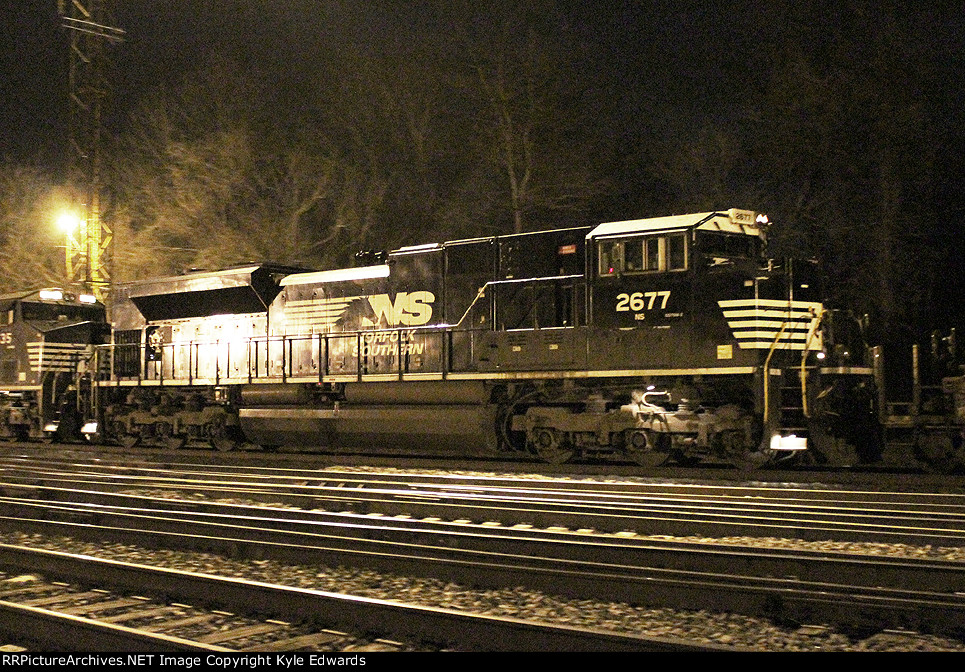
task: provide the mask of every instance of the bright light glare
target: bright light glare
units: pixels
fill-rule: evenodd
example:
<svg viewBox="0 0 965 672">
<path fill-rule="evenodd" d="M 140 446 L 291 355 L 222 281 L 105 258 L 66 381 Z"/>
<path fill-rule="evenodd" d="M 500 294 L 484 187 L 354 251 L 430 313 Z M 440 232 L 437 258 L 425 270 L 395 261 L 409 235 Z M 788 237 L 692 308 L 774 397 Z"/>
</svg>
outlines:
<svg viewBox="0 0 965 672">
<path fill-rule="evenodd" d="M 81 294 L 78 298 L 81 303 L 90 304 L 94 304 L 97 300 L 94 295 L 85 294 Z"/>
<path fill-rule="evenodd" d="M 76 214 L 69 212 L 64 212 L 59 217 L 57 222 L 58 226 L 62 232 L 69 234 L 73 233 L 80 228 L 81 220 Z"/>
<path fill-rule="evenodd" d="M 290 275 L 282 279 L 280 283 L 283 287 L 301 284 L 309 284 L 372 279 L 389 277 L 390 269 L 388 265 L 371 266 L 325 271 L 303 273 Z"/>
<path fill-rule="evenodd" d="M 49 300 L 58 301 L 63 300 L 63 293 L 61 290 L 53 289 L 40 290 L 39 296 L 43 300 Z"/>
</svg>

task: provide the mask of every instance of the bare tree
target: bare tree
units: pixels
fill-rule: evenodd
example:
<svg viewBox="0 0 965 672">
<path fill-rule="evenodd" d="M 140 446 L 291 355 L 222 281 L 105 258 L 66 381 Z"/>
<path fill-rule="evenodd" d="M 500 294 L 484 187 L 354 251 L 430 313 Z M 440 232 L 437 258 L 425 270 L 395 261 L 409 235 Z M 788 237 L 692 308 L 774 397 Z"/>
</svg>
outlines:
<svg viewBox="0 0 965 672">
<path fill-rule="evenodd" d="M 572 77 L 573 63 L 568 60 L 579 56 L 575 43 L 561 44 L 567 41 L 565 27 L 552 2 L 527 3 L 524 7 L 496 2 L 459 6 L 459 11 L 451 15 L 455 32 L 459 35 L 473 74 L 463 82 L 468 99 L 477 108 L 477 141 L 482 159 L 494 168 L 506 193 L 513 231 L 520 232 L 553 213 L 578 211 L 608 186 L 594 173 L 586 113 L 577 104 L 582 88 Z M 582 125 L 583 134 L 572 132 Z"/>
<path fill-rule="evenodd" d="M 307 220 L 328 194 L 334 164 L 325 154 L 315 153 L 303 142 L 287 142 L 262 118 L 252 102 L 264 98 L 256 78 L 240 76 L 215 63 L 173 93 L 158 91 L 140 105 L 118 155 L 118 184 L 122 185 L 115 235 L 120 253 L 116 257 L 117 274 L 123 278 L 178 271 L 186 267 L 217 267 L 257 260 L 271 260 L 288 263 L 308 262 L 315 234 Z"/>
<path fill-rule="evenodd" d="M 812 40 L 808 51 L 792 46 L 777 54 L 765 96 L 748 131 L 753 140 L 749 150 L 769 175 L 769 191 L 777 196 L 785 223 L 781 238 L 824 258 L 833 289 L 844 302 L 862 306 L 891 328 L 918 323 L 917 310 L 939 261 L 925 234 L 926 223 L 937 215 L 927 194 L 934 179 L 933 163 L 939 120 L 931 117 L 921 73 L 934 70 L 926 64 L 939 55 L 929 52 L 928 39 L 913 22 L 900 23 L 893 11 L 859 0 L 851 0 L 833 20 L 833 29 Z M 824 7 L 794 7 L 792 27 L 800 39 L 783 41 L 791 45 L 810 34 L 812 22 L 825 11 Z"/>
<path fill-rule="evenodd" d="M 65 233 L 57 229 L 58 217 L 71 201 L 68 190 L 54 185 L 39 168 L 2 163 L 0 167 L 0 276 L 0 286 L 6 291 L 37 288 L 41 286 L 62 286 L 66 279 L 64 240 Z"/>
<path fill-rule="evenodd" d="M 773 254 L 821 258 L 832 300 L 873 314 L 886 329 L 922 324 L 921 310 L 945 252 L 929 235 L 939 217 L 934 199 L 936 134 L 942 123 L 927 100 L 930 84 L 922 78 L 942 56 L 921 32 L 924 22 L 900 21 L 894 12 L 863 0 L 849 0 L 829 15 L 825 3 L 793 2 L 769 4 L 777 32 L 764 48 L 743 89 L 736 91 L 729 116 L 708 118 L 697 132 L 677 127 L 650 168 L 670 189 L 673 210 L 697 203 L 711 208 L 736 203 L 765 210 L 776 224 L 772 230 Z"/>
</svg>

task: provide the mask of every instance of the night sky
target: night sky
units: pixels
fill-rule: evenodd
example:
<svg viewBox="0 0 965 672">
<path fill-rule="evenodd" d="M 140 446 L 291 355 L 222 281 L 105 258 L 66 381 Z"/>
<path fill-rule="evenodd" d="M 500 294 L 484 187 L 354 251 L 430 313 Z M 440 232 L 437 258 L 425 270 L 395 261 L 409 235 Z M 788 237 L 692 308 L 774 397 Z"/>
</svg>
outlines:
<svg viewBox="0 0 965 672">
<path fill-rule="evenodd" d="M 112 48 L 115 93 L 110 121 L 119 131 L 128 112 L 146 90 L 156 85 L 175 85 L 210 54 L 218 51 L 247 52 L 253 64 L 279 71 L 281 87 L 286 77 L 311 76 L 313 60 L 333 44 L 383 40 L 401 30 L 411 31 L 413 39 L 425 39 L 425 33 L 434 31 L 411 6 L 420 3 L 399 3 L 394 17 L 382 17 L 362 10 L 369 5 L 362 0 L 335 2 L 320 0 L 196 0 L 177 2 L 150 0 L 113 0 L 114 24 L 127 32 L 126 42 Z M 587 78 L 587 86 L 598 88 L 621 102 L 620 112 L 633 123 L 638 97 L 662 97 L 671 102 L 681 116 L 709 113 L 727 93 L 731 77 L 741 77 L 740 68 L 753 63 L 755 42 L 766 38 L 766 30 L 756 22 L 758 12 L 753 3 L 708 3 L 697 0 L 623 2 L 562 2 L 565 12 L 584 49 L 584 71 L 573 74 Z M 59 26 L 55 0 L 8 3 L 3 8 L 3 38 L 0 44 L 0 69 L 2 77 L 0 156 L 18 161 L 54 161 L 64 152 L 67 112 L 67 31 Z"/>
<path fill-rule="evenodd" d="M 583 48 L 581 71 L 572 73 L 616 102 L 611 114 L 620 115 L 617 123 L 646 125 L 646 120 L 635 118 L 641 100 L 660 99 L 673 108 L 675 116 L 686 121 L 728 116 L 727 96 L 746 88 L 762 67 L 760 46 L 769 41 L 801 37 L 787 32 L 769 2 L 681 0 L 616 0 L 604 3 L 571 0 L 558 2 Z M 278 72 L 279 93 L 283 93 L 286 78 L 311 77 L 313 61 L 335 44 L 384 40 L 401 32 L 410 33 L 413 40 L 438 38 L 437 31 L 416 8 L 423 3 L 387 2 L 393 15 L 379 15 L 363 0 L 111 0 L 115 25 L 127 31 L 126 42 L 113 48 L 115 96 L 111 108 L 111 122 L 118 131 L 141 95 L 155 85 L 174 85 L 216 51 L 244 52 L 252 63 Z M 64 150 L 67 111 L 67 31 L 59 26 L 55 0 L 6 3 L 2 10 L 3 39 L 0 43 L 0 120 L 0 158 L 50 161 Z M 949 1 L 921 10 L 911 22 L 925 25 L 925 33 L 943 52 L 961 54 L 965 41 L 965 5 Z M 835 31 L 835 3 L 828 5 L 827 26 L 816 26 L 816 33 Z M 949 65 L 948 75 L 961 79 L 962 59 Z M 949 82 L 954 93 L 961 92 L 962 82 Z M 955 121 L 965 125 L 965 115 Z"/>
<path fill-rule="evenodd" d="M 806 0 L 791 5 L 819 7 L 824 25 L 811 25 L 806 33 L 785 26 L 787 2 L 735 0 L 711 3 L 704 0 L 614 0 L 606 3 L 560 0 L 556 3 L 581 49 L 580 59 L 570 74 L 601 100 L 601 112 L 624 144 L 632 145 L 648 134 L 684 134 L 709 122 L 727 123 L 738 108 L 729 104 L 729 97 L 753 95 L 767 64 L 768 45 L 782 42 L 805 51 L 822 49 L 823 35 L 837 35 L 849 17 L 840 14 L 837 5 Z M 364 0 L 111 0 L 115 25 L 127 31 L 127 41 L 112 48 L 115 94 L 108 111 L 108 132 L 122 133 L 133 107 L 151 87 L 175 87 L 214 53 L 243 54 L 242 61 L 272 73 L 280 99 L 333 64 L 318 62 L 342 47 L 388 40 L 438 40 L 446 29 L 432 24 L 422 3 L 385 0 L 380 11 Z M 62 166 L 67 146 L 68 37 L 56 13 L 56 0 L 4 3 L 0 52 L 0 159 Z M 913 33 L 908 41 L 930 42 L 944 71 L 921 74 L 948 84 L 931 94 L 947 122 L 937 142 L 960 142 L 965 128 L 965 77 L 965 6 L 960 2 L 926 3 L 905 18 L 901 3 L 887 3 Z M 658 120 L 650 112 L 656 107 L 668 112 Z M 882 86 L 908 86 L 908 82 L 882 82 Z M 856 42 L 855 54 L 865 46 Z"/>
</svg>

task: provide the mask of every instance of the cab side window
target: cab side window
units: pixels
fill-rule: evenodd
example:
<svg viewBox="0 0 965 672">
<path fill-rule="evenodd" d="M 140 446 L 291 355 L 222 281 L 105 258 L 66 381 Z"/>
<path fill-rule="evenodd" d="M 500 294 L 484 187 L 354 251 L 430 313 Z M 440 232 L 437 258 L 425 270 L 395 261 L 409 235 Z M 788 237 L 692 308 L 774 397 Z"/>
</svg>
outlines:
<svg viewBox="0 0 965 672">
<path fill-rule="evenodd" d="M 611 276 L 624 273 L 632 274 L 687 270 L 688 264 L 687 234 L 683 233 L 632 238 L 615 241 L 603 241 L 599 243 L 599 276 Z"/>
<path fill-rule="evenodd" d="M 687 241 L 686 234 L 673 234 L 666 237 L 667 255 L 667 270 L 685 270 L 687 267 Z"/>
<path fill-rule="evenodd" d="M 624 272 L 635 273 L 661 270 L 661 259 L 662 237 L 648 237 L 624 242 Z"/>
<path fill-rule="evenodd" d="M 604 241 L 599 244 L 599 276 L 611 276 L 623 271 L 623 243 L 619 241 Z"/>
</svg>

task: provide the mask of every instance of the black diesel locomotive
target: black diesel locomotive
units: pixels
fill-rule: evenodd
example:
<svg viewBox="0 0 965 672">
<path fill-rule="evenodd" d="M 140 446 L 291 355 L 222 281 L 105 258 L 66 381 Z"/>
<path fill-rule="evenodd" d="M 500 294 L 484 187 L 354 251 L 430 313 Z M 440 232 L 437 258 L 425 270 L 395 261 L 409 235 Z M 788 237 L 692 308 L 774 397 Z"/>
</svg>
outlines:
<svg viewBox="0 0 965 672">
<path fill-rule="evenodd" d="M 226 450 L 243 442 L 267 447 L 293 445 L 329 450 L 358 446 L 389 451 L 535 455 L 552 463 L 576 459 L 628 459 L 644 465 L 675 461 L 720 460 L 746 465 L 792 456 L 845 465 L 880 457 L 873 364 L 855 317 L 824 305 L 817 268 L 809 262 L 765 258 L 766 218 L 749 211 L 733 210 L 601 224 L 597 226 L 456 241 L 370 254 L 359 267 L 317 272 L 264 264 L 129 283 L 115 289 L 111 342 L 93 347 L 93 361 L 77 371 L 66 413 L 84 419 L 83 432 L 93 440 L 179 445 L 201 442 Z M 46 420 L 32 432 L 68 431 Z"/>
<path fill-rule="evenodd" d="M 627 458 L 648 466 L 667 460 L 723 459 L 742 463 L 809 450 L 825 459 L 848 446 L 866 446 L 855 435 L 874 424 L 872 374 L 854 319 L 824 306 L 815 266 L 805 262 L 764 260 L 766 224 L 754 212 L 733 210 L 410 247 L 372 256 L 357 268 L 313 272 L 261 265 L 133 283 L 120 288 L 115 297 L 113 343 L 100 349 L 94 411 L 86 431 L 125 443 L 206 441 L 225 449 L 244 441 L 265 446 L 304 445 L 333 449 L 359 445 L 384 449 L 532 453 L 550 462 L 594 458 Z"/>
<path fill-rule="evenodd" d="M 92 410 L 78 405 L 77 383 L 81 379 L 90 379 L 95 345 L 110 342 L 110 330 L 106 322 L 105 307 L 92 294 L 72 294 L 59 288 L 0 295 L 0 437 L 21 440 L 51 437 L 58 428 L 65 435 L 76 435 L 80 428 L 79 419 Z"/>
</svg>

